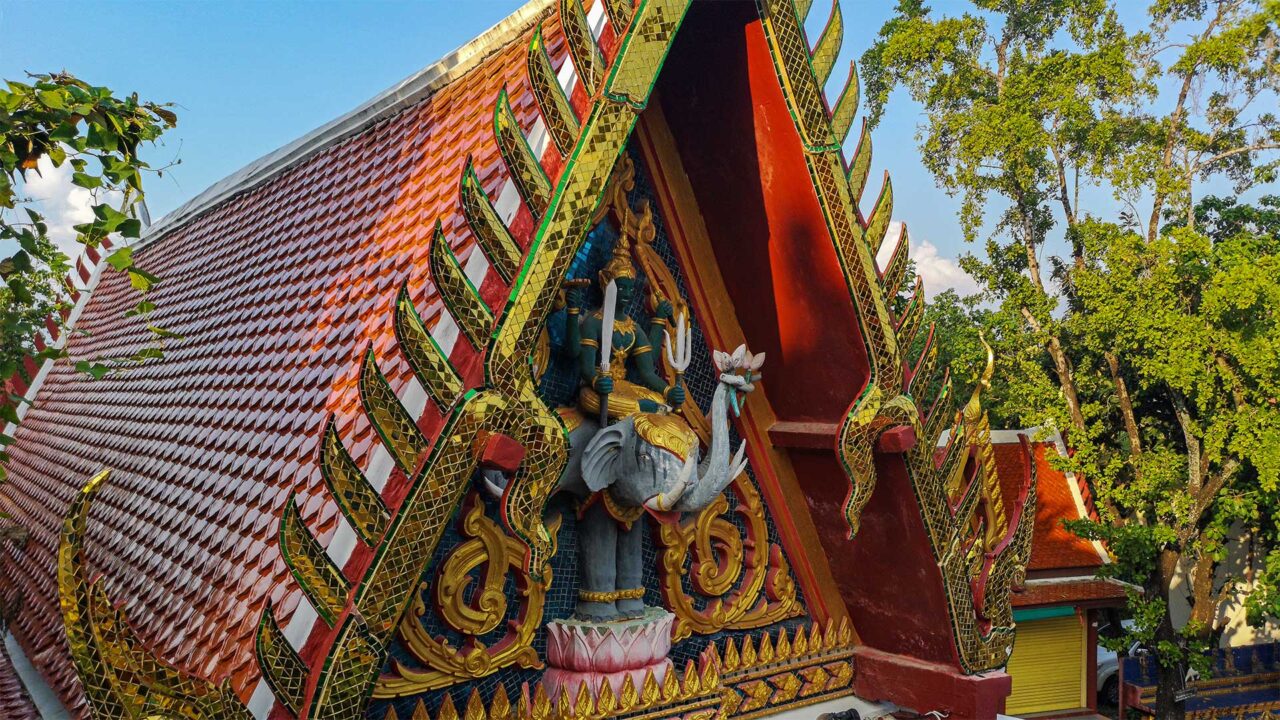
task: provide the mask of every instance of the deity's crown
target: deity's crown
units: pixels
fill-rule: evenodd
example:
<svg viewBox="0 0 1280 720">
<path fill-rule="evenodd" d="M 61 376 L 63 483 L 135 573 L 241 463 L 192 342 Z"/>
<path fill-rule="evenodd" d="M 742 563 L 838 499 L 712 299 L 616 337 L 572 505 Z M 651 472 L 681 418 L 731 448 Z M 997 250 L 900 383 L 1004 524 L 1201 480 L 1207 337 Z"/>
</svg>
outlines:
<svg viewBox="0 0 1280 720">
<path fill-rule="evenodd" d="M 599 280 L 601 289 L 606 288 L 610 281 L 619 278 L 635 278 L 636 274 L 629 250 L 630 239 L 624 234 L 619 236 L 614 244 L 611 258 L 599 272 Z"/>
<path fill-rule="evenodd" d="M 662 448 L 678 456 L 681 461 L 685 461 L 698 445 L 698 438 L 686 421 L 677 415 L 668 413 L 639 413 L 634 416 L 634 424 L 638 435 L 651 445 Z"/>
</svg>

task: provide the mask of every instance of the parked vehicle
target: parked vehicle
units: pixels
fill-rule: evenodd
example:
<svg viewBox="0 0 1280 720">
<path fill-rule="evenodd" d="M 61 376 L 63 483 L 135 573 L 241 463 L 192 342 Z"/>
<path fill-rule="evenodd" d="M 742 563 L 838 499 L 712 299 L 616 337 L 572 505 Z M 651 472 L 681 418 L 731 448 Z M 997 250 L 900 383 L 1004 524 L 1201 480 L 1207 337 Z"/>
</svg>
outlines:
<svg viewBox="0 0 1280 720">
<path fill-rule="evenodd" d="M 1096 651 L 1097 663 L 1096 682 L 1099 705 L 1118 706 L 1120 691 L 1119 666 L 1119 657 L 1116 652 L 1108 649 L 1099 644 Z M 1139 643 L 1135 642 L 1128 648 L 1127 655 L 1132 656 L 1136 655 L 1143 651 Z M 1132 628 L 1132 620 L 1124 620 L 1121 625 L 1126 629 Z M 1103 634 L 1109 629 L 1105 626 L 1099 629 L 1099 635 Z"/>
</svg>

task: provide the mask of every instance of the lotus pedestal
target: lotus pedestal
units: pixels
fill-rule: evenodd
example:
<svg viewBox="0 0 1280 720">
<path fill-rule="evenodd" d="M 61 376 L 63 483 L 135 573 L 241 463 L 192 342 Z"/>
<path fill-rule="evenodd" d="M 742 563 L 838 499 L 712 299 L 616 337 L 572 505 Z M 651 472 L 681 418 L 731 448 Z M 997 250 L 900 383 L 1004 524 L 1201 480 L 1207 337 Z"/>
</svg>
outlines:
<svg viewBox="0 0 1280 720">
<path fill-rule="evenodd" d="M 631 677 L 635 691 L 641 690 L 648 674 L 652 674 L 659 687 L 673 666 L 668 657 L 671 647 L 671 632 L 674 616 L 668 611 L 658 608 L 647 608 L 641 618 L 603 622 L 592 622 L 573 619 L 552 621 L 548 624 L 547 669 L 542 680 L 553 702 L 561 692 L 568 692 L 571 700 L 576 699 L 580 686 L 587 683 L 593 699 L 598 696 L 603 683 L 608 682 L 615 696 L 619 693 L 627 677 Z"/>
</svg>

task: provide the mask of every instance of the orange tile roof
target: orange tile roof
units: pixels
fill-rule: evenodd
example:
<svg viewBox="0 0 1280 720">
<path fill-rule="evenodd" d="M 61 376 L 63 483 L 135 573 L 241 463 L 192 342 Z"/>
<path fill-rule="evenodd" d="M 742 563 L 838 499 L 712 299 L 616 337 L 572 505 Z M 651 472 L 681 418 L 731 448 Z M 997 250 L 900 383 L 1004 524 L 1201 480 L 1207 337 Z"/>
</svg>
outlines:
<svg viewBox="0 0 1280 720">
<path fill-rule="evenodd" d="M 1030 443 L 1037 479 L 1037 499 L 1031 558 L 1028 568 L 1031 572 L 1070 569 L 1091 569 L 1101 566 L 1103 561 L 1093 543 L 1070 532 L 1062 525 L 1062 521 L 1086 517 L 1089 511 L 1087 503 L 1077 503 L 1073 489 L 1078 480 L 1051 466 L 1050 459 L 1059 455 L 1055 442 L 1037 441 Z M 1006 498 L 1016 496 L 1016 481 L 1024 476 L 1027 457 L 1017 440 L 998 442 L 993 440 L 998 472 L 1002 482 L 1002 490 Z M 1033 437 L 1033 431 L 1027 431 L 1028 437 Z"/>
<path fill-rule="evenodd" d="M 290 492 L 297 491 L 303 517 L 323 544 L 338 528 L 337 509 L 324 492 L 316 457 L 323 424 L 331 413 L 355 461 L 365 466 L 375 444 L 374 433 L 358 406 L 357 376 L 362 350 L 371 345 L 390 384 L 400 393 L 412 372 L 393 347 L 392 302 L 404 282 L 429 328 L 442 305 L 427 276 L 429 239 L 437 219 L 464 266 L 476 244 L 458 208 L 459 180 L 468 154 L 486 191 L 494 199 L 508 179 L 493 138 L 493 106 L 504 84 L 526 133 L 536 117 L 524 66 L 534 23 L 526 21 L 507 41 L 491 47 L 476 67 L 416 104 L 309 155 L 279 173 L 183 221 L 134 254 L 139 264 L 163 280 L 149 297 L 158 307 L 151 321 L 185 337 L 167 346 L 164 359 L 93 381 L 73 370 L 75 360 L 126 357 L 148 341 L 143 323 L 123 316 L 139 299 L 124 275 L 108 272 L 93 291 L 67 343 L 69 358 L 52 364 L 10 447 L 9 482 L 0 489 L 0 507 L 32 531 L 25 550 L 6 550 L 3 574 L 25 591 L 28 602 L 11 628 L 29 657 L 76 716 L 87 714 L 63 634 L 55 571 L 60 522 L 73 496 L 92 474 L 107 466 L 114 472 L 92 508 L 85 545 L 90 568 L 103 574 L 108 595 L 125 609 L 141 640 L 169 662 L 212 680 L 230 676 L 232 689 L 246 701 L 259 681 L 253 646 L 257 618 L 269 597 L 286 627 L 301 598 L 276 548 L 277 519 Z M 498 308 L 509 291 L 491 268 L 479 291 Z M 566 53 L 557 19 L 547 19 L 543 33 L 557 65 Z M 476 351 L 460 338 L 451 358 L 478 380 Z M 528 244 L 533 222 L 522 207 L 511 223 L 519 241 Z M 433 438 L 443 420 L 430 406 L 418 423 Z"/>
</svg>

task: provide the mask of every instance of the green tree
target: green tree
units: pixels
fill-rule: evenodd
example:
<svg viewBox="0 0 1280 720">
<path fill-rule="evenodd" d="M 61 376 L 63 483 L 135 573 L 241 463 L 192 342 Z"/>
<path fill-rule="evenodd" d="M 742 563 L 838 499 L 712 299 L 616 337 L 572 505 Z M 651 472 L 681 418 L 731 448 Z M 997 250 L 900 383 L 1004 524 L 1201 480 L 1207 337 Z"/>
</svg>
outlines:
<svg viewBox="0 0 1280 720">
<path fill-rule="evenodd" d="M 960 223 L 966 240 L 983 241 L 985 253 L 965 255 L 961 265 L 982 285 L 981 305 L 942 295 L 933 312 L 948 343 L 957 338 L 953 359 L 973 361 L 972 330 L 963 329 L 963 317 L 985 328 L 1000 357 L 992 418 L 1008 424 L 1057 426 L 1077 451 L 1067 465 L 1091 481 L 1106 522 L 1080 524 L 1076 532 L 1107 540 L 1118 561 L 1110 569 L 1146 591 L 1130 598 L 1139 637 L 1157 650 L 1162 666 L 1157 702 L 1162 719 L 1183 716 L 1174 696 L 1187 664 L 1202 663 L 1223 589 L 1214 579 L 1231 527 L 1273 540 L 1280 445 L 1276 393 L 1280 385 L 1280 269 L 1272 198 L 1250 205 L 1201 196 L 1204 184 L 1231 185 L 1237 194 L 1276 179 L 1280 133 L 1277 108 L 1280 4 L 1277 0 L 1155 0 L 1140 28 L 1125 27 L 1112 0 L 974 0 L 971 12 L 937 17 L 919 0 L 903 0 L 861 62 L 875 123 L 892 91 L 902 87 L 927 113 L 918 136 L 924 162 L 942 188 L 961 199 Z M 1274 611 L 1280 559 L 1273 555 L 1248 601 L 1255 618 Z M 1175 629 L 1168 603 L 1179 572 L 1190 576 L 1192 618 Z"/>
<path fill-rule="evenodd" d="M 128 239 L 139 238 L 143 226 L 136 213 L 143 199 L 142 176 L 150 168 L 137 154 L 142 143 L 155 142 L 164 131 L 175 126 L 177 117 L 165 105 L 140 101 L 136 94 L 117 98 L 108 88 L 92 86 L 67 74 L 32 75 L 29 83 L 9 81 L 0 90 L 0 258 L 0 336 L 0 382 L 22 371 L 25 356 L 41 362 L 62 352 L 51 346 L 39 351 L 33 342 L 48 317 L 58 320 L 68 301 L 69 290 L 63 282 L 71 263 L 50 237 L 48 224 L 35 202 L 23 194 L 26 177 L 37 172 L 43 159 L 54 167 L 70 164 L 73 184 L 94 193 L 93 220 L 75 227 L 76 241 L 87 247 L 99 247 L 112 234 Z M 134 287 L 144 295 L 158 280 L 133 262 L 130 249 L 122 246 L 105 259 L 116 270 L 127 273 Z M 159 347 L 145 347 L 128 360 L 77 363 L 78 369 L 98 377 L 126 363 L 157 356 Z M 29 400 L 6 391 L 0 399 L 0 424 L 18 422 L 18 405 Z M 130 314 L 145 316 L 155 307 L 143 297 Z M 172 335 L 159 327 L 149 326 L 159 342 Z M 0 453 L 0 480 L 3 476 L 7 454 Z"/>
</svg>

